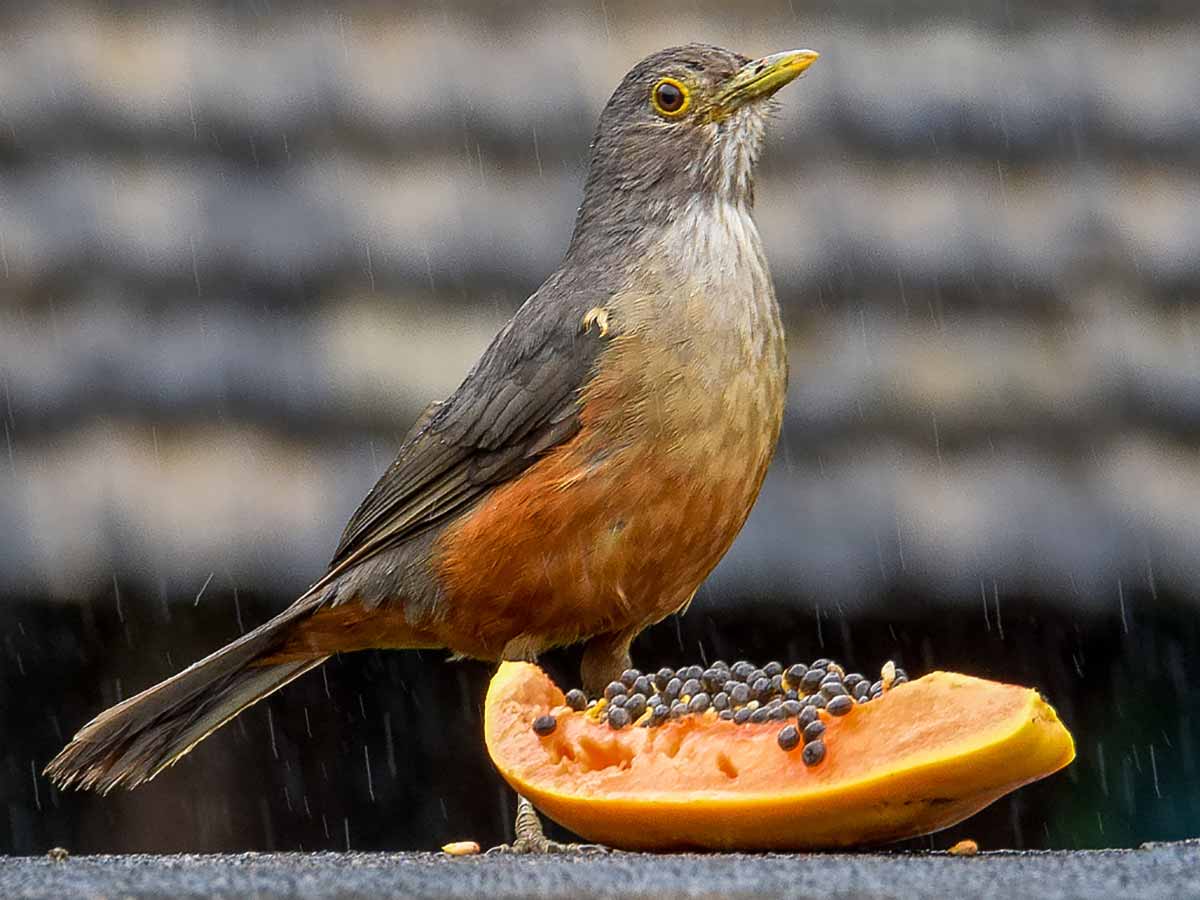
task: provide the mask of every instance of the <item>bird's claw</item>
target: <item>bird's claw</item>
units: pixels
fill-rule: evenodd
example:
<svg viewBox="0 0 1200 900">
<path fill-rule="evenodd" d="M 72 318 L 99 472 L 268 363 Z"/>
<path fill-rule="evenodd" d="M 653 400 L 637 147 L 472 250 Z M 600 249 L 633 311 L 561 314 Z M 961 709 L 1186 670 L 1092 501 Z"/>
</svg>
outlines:
<svg viewBox="0 0 1200 900">
<path fill-rule="evenodd" d="M 566 854 L 596 855 L 612 853 L 612 849 L 600 844 L 563 843 L 543 837 L 539 839 L 522 837 L 515 840 L 510 844 L 502 844 L 487 850 L 485 855 L 521 855 Z"/>
</svg>

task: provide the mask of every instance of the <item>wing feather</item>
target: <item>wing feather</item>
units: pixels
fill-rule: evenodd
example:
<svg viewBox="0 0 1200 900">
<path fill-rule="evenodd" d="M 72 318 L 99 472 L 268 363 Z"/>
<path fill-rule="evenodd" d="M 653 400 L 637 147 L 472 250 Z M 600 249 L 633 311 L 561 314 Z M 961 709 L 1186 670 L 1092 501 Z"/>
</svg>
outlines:
<svg viewBox="0 0 1200 900">
<path fill-rule="evenodd" d="M 579 432 L 579 395 L 593 374 L 598 357 L 615 332 L 611 326 L 605 336 L 580 328 L 585 311 L 608 299 L 596 296 L 600 285 L 592 284 L 590 290 L 573 292 L 554 277 L 526 302 L 498 335 L 458 389 L 446 400 L 429 407 L 406 437 L 397 456 L 347 524 L 324 582 L 362 559 L 416 535 L 476 502 L 488 489 L 519 474 L 542 455 Z"/>
</svg>

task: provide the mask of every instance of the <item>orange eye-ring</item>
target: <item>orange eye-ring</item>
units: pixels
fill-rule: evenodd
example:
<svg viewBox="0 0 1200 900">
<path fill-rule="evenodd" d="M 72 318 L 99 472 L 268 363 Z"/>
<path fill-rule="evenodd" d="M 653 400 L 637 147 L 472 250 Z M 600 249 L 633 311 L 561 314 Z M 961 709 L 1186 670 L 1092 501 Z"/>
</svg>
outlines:
<svg viewBox="0 0 1200 900">
<path fill-rule="evenodd" d="M 673 118 L 680 116 L 686 111 L 690 103 L 690 93 L 684 84 L 674 78 L 664 78 L 658 81 L 651 92 L 651 103 L 656 112 L 664 117 Z"/>
</svg>

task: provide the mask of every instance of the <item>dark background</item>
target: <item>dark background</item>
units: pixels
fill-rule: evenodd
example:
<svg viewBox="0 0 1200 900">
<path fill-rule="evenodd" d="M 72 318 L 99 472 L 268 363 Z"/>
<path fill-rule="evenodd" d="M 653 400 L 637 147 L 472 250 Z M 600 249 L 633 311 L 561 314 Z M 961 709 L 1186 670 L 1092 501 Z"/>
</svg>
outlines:
<svg viewBox="0 0 1200 900">
<path fill-rule="evenodd" d="M 759 218 L 789 329 L 792 382 L 784 439 L 764 493 L 743 535 L 685 615 L 648 631 L 633 648 L 642 667 L 706 659 L 835 657 L 866 670 L 894 657 L 914 674 L 946 667 L 1040 687 L 1075 733 L 1080 757 L 1069 770 L 1002 801 L 932 844 L 973 836 L 986 848 L 1120 846 L 1200 834 L 1200 621 L 1200 104 L 1200 15 L 1194 2 L 717 2 L 228 4 L 224 3 L 0 5 L 0 806 L 2 852 L 329 848 L 431 848 L 451 839 L 503 840 L 514 803 L 481 749 L 479 709 L 489 669 L 427 653 L 368 653 L 339 658 L 243 716 L 145 789 L 106 798 L 58 793 L 36 772 L 84 720 L 269 617 L 320 573 L 345 522 L 424 403 L 451 390 L 493 333 L 557 262 L 569 233 L 595 115 L 623 72 L 656 47 L 704 39 L 754 55 L 801 45 L 823 52 L 807 79 L 785 91 L 759 180 Z M 578 657 L 564 651 L 549 662 L 567 680 Z"/>
</svg>

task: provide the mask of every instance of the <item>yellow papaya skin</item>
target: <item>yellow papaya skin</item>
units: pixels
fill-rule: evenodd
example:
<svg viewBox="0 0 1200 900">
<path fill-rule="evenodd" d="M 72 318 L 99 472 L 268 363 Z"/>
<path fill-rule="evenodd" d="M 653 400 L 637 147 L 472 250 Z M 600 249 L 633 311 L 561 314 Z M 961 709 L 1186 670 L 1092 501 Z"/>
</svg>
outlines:
<svg viewBox="0 0 1200 900">
<path fill-rule="evenodd" d="M 935 672 L 902 685 L 838 718 L 822 713 L 828 754 L 820 765 L 805 767 L 797 750 L 784 752 L 776 742 L 781 722 L 736 725 L 711 714 L 684 717 L 653 728 L 629 727 L 615 732 L 601 719 L 568 709 L 562 693 L 537 665 L 503 662 L 489 686 L 483 719 L 488 753 L 505 780 L 546 815 L 588 841 L 628 850 L 815 850 L 879 844 L 934 832 L 958 823 L 1016 788 L 1056 772 L 1074 760 L 1074 742 L 1054 711 L 1034 690 L 947 672 Z M 545 713 L 557 716 L 557 727 L 547 736 L 534 735 L 530 723 Z"/>
</svg>

